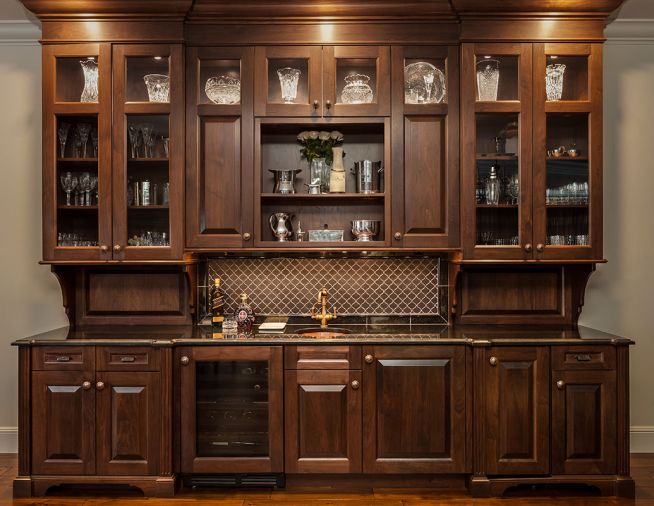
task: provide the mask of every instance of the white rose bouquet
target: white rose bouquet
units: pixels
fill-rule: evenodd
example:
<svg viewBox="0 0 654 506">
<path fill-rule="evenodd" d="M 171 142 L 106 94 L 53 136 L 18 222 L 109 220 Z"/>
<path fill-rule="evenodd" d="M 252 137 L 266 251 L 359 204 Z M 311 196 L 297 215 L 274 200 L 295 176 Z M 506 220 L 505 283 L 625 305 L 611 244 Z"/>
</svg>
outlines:
<svg viewBox="0 0 654 506">
<path fill-rule="evenodd" d="M 313 158 L 325 158 L 326 163 L 330 166 L 333 160 L 332 148 L 340 143 L 345 139 L 341 132 L 335 131 L 330 132 L 324 131 L 304 131 L 297 135 L 298 142 L 303 145 L 301 151 L 302 157 L 307 159 L 310 163 Z"/>
</svg>

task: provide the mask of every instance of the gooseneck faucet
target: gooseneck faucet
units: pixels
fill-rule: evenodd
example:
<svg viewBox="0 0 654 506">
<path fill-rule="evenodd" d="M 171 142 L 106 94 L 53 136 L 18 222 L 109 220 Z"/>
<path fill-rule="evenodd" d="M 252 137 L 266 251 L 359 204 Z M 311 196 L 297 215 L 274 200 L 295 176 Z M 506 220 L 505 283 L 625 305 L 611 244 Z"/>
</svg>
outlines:
<svg viewBox="0 0 654 506">
<path fill-rule="evenodd" d="M 328 294 L 326 288 L 323 288 L 318 292 L 317 301 L 312 307 L 311 310 L 311 318 L 316 320 L 320 320 L 321 324 L 321 329 L 327 329 L 327 321 L 337 318 L 336 306 L 333 306 L 333 314 L 327 313 L 327 306 Z M 316 306 L 320 306 L 320 314 L 316 310 Z"/>
</svg>

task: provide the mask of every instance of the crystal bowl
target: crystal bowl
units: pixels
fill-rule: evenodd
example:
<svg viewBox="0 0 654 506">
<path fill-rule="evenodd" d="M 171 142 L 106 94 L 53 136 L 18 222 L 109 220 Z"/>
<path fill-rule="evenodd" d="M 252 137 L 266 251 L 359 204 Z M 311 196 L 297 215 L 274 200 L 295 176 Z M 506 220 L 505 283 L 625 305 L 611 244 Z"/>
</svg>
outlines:
<svg viewBox="0 0 654 506">
<path fill-rule="evenodd" d="M 373 91 L 369 85 L 370 77 L 362 74 L 354 74 L 345 77 L 346 84 L 343 89 L 341 95 L 341 101 L 345 104 L 365 104 L 373 102 Z"/>
<path fill-rule="evenodd" d="M 169 78 L 167 75 L 157 74 L 148 74 L 143 77 L 147 90 L 150 103 L 151 102 L 156 102 L 160 103 L 169 102 L 169 93 L 170 89 Z"/>
<path fill-rule="evenodd" d="M 215 104 L 239 104 L 240 102 L 241 87 L 239 79 L 222 75 L 217 77 L 210 77 L 205 84 L 205 92 L 208 98 Z"/>
</svg>

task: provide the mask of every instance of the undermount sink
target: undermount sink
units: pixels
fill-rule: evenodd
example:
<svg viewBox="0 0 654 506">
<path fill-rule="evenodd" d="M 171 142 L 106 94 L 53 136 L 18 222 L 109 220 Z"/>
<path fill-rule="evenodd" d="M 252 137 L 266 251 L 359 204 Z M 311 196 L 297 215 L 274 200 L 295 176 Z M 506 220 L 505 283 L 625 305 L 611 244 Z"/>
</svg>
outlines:
<svg viewBox="0 0 654 506">
<path fill-rule="evenodd" d="M 303 336 L 307 337 L 322 338 L 331 338 L 338 337 L 350 334 L 350 330 L 346 329 L 338 328 L 329 328 L 325 329 L 315 328 L 306 328 L 304 329 L 299 329 L 296 333 Z"/>
</svg>

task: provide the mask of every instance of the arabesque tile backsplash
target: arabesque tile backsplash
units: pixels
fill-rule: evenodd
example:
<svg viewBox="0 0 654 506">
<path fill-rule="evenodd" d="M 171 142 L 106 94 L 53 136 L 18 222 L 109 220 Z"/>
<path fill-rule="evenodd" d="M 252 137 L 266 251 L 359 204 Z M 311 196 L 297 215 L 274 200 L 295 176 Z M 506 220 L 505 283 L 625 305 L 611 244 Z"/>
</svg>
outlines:
<svg viewBox="0 0 654 506">
<path fill-rule="evenodd" d="M 447 277 L 444 273 L 445 261 L 437 257 L 421 258 L 245 258 L 209 259 L 207 263 L 208 284 L 217 276 L 221 277 L 228 312 L 238 305 L 240 293 L 247 293 L 258 315 L 307 315 L 321 288 L 328 288 L 330 304 L 335 304 L 340 315 L 402 315 L 439 316 L 446 322 Z"/>
</svg>

